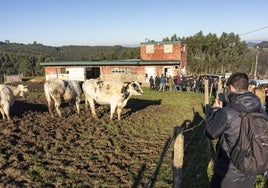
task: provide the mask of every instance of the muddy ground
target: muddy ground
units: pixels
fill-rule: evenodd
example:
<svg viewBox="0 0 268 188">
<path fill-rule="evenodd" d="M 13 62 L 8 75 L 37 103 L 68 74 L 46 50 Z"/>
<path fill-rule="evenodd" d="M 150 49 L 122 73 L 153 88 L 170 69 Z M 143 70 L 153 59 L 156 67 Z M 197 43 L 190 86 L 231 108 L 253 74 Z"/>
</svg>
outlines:
<svg viewBox="0 0 268 188">
<path fill-rule="evenodd" d="M 170 110 L 168 107 L 160 106 L 157 101 L 147 101 L 131 99 L 126 107 L 123 111 L 123 119 L 120 123 L 116 120 L 109 124 L 109 108 L 106 106 L 100 106 L 96 109 L 100 119 L 96 120 L 91 117 L 89 112 L 85 112 L 83 101 L 81 103 L 81 114 L 77 115 L 73 106 L 66 104 L 62 105 L 63 118 L 57 117 L 53 118 L 49 115 L 44 95 L 39 91 L 43 91 L 43 82 L 34 82 L 32 83 L 27 83 L 31 92 L 36 91 L 26 100 L 17 100 L 11 109 L 12 122 L 7 122 L 0 118 L 0 187 L 144 187 L 154 168 L 170 132 L 163 134 L 154 133 L 153 139 L 149 131 L 158 131 L 142 124 L 150 114 L 161 111 L 165 113 Z M 171 187 L 172 173 L 166 180 Z"/>
</svg>

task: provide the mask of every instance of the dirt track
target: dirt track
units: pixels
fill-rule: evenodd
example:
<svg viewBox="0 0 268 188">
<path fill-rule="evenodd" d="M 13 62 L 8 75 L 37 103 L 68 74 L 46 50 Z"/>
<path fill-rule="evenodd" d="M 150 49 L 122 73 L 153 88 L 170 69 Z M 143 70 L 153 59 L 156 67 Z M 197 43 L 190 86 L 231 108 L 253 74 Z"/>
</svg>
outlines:
<svg viewBox="0 0 268 188">
<path fill-rule="evenodd" d="M 169 109 L 164 106 L 159 107 L 158 101 L 153 102 L 131 99 L 126 107 L 123 111 L 123 122 L 115 121 L 109 124 L 109 108 L 105 106 L 98 106 L 97 111 L 101 120 L 94 120 L 89 113 L 84 112 L 83 103 L 81 115 L 77 115 L 73 106 L 63 105 L 63 117 L 51 118 L 48 112 L 44 95 L 40 94 L 26 100 L 16 101 L 11 110 L 12 123 L 0 119 L 0 187 L 135 187 L 144 185 L 148 179 L 141 179 L 147 165 L 155 164 L 155 161 L 161 152 L 169 133 L 165 135 L 155 135 L 155 138 L 142 137 L 142 131 L 152 132 L 154 128 L 146 127 L 140 122 L 144 122 L 148 115 L 160 110 L 167 112 Z M 28 84 L 30 91 L 43 91 L 43 83 Z M 150 169 L 147 173 L 152 173 Z"/>
</svg>

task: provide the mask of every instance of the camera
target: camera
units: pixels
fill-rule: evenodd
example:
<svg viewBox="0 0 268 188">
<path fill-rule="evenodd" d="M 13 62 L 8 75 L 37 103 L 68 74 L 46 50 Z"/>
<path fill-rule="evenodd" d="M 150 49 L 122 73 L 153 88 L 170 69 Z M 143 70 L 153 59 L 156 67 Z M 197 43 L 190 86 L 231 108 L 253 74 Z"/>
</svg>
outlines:
<svg viewBox="0 0 268 188">
<path fill-rule="evenodd" d="M 217 99 L 221 101 L 224 107 L 225 106 L 226 106 L 228 102 L 228 97 L 226 92 L 222 92 L 224 93 L 218 93 L 217 95 Z"/>
</svg>

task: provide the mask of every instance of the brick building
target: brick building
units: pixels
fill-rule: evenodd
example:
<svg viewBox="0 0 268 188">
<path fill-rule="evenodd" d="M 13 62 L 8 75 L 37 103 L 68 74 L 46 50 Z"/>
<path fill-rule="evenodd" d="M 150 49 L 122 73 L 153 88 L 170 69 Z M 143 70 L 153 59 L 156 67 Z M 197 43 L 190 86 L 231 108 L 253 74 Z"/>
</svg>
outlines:
<svg viewBox="0 0 268 188">
<path fill-rule="evenodd" d="M 187 60 L 187 44 L 182 44 L 178 41 L 171 41 L 169 42 L 145 42 L 141 43 L 140 48 L 140 59 L 119 60 L 109 61 L 89 61 L 67 62 L 41 62 L 41 64 L 45 69 L 45 75 L 47 80 L 53 78 L 59 78 L 73 80 L 79 80 L 83 81 L 87 79 L 94 78 L 98 78 L 102 80 L 106 80 L 129 81 L 137 80 L 141 82 L 146 85 L 149 81 L 150 76 L 154 76 L 164 74 L 168 76 L 173 76 L 177 75 L 186 74 Z"/>
</svg>

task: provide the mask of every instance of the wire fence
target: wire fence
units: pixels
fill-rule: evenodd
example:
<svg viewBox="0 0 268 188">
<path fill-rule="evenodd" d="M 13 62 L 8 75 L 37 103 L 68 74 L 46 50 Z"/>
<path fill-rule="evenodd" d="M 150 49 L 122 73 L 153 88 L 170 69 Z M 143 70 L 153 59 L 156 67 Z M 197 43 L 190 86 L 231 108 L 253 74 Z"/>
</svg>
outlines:
<svg viewBox="0 0 268 188">
<path fill-rule="evenodd" d="M 183 130 L 182 128 L 177 131 L 174 128 L 174 132 L 173 136 L 169 137 L 169 138 L 167 141 L 156 167 L 153 171 L 151 176 L 148 179 L 148 181 L 144 188 L 153 188 L 156 181 L 157 176 L 159 172 L 160 168 L 165 156 L 167 156 L 167 153 L 171 145 L 178 135 L 181 134 L 191 131 L 192 131 L 199 127 L 206 121 L 204 119 L 197 124 L 193 126 L 190 128 Z M 202 139 L 199 139 L 199 141 L 196 145 L 194 149 L 194 152 L 196 152 L 202 142 Z M 190 167 L 184 169 L 184 173 L 183 173 L 181 178 L 183 178 L 188 171 Z M 191 137 L 190 139 L 196 136 L 197 132 L 195 132 Z M 184 151 L 188 146 L 188 144 L 186 144 Z M 203 132 L 203 135 L 205 135 L 205 132 Z M 192 158 L 196 156 L 192 155 Z"/>
</svg>

